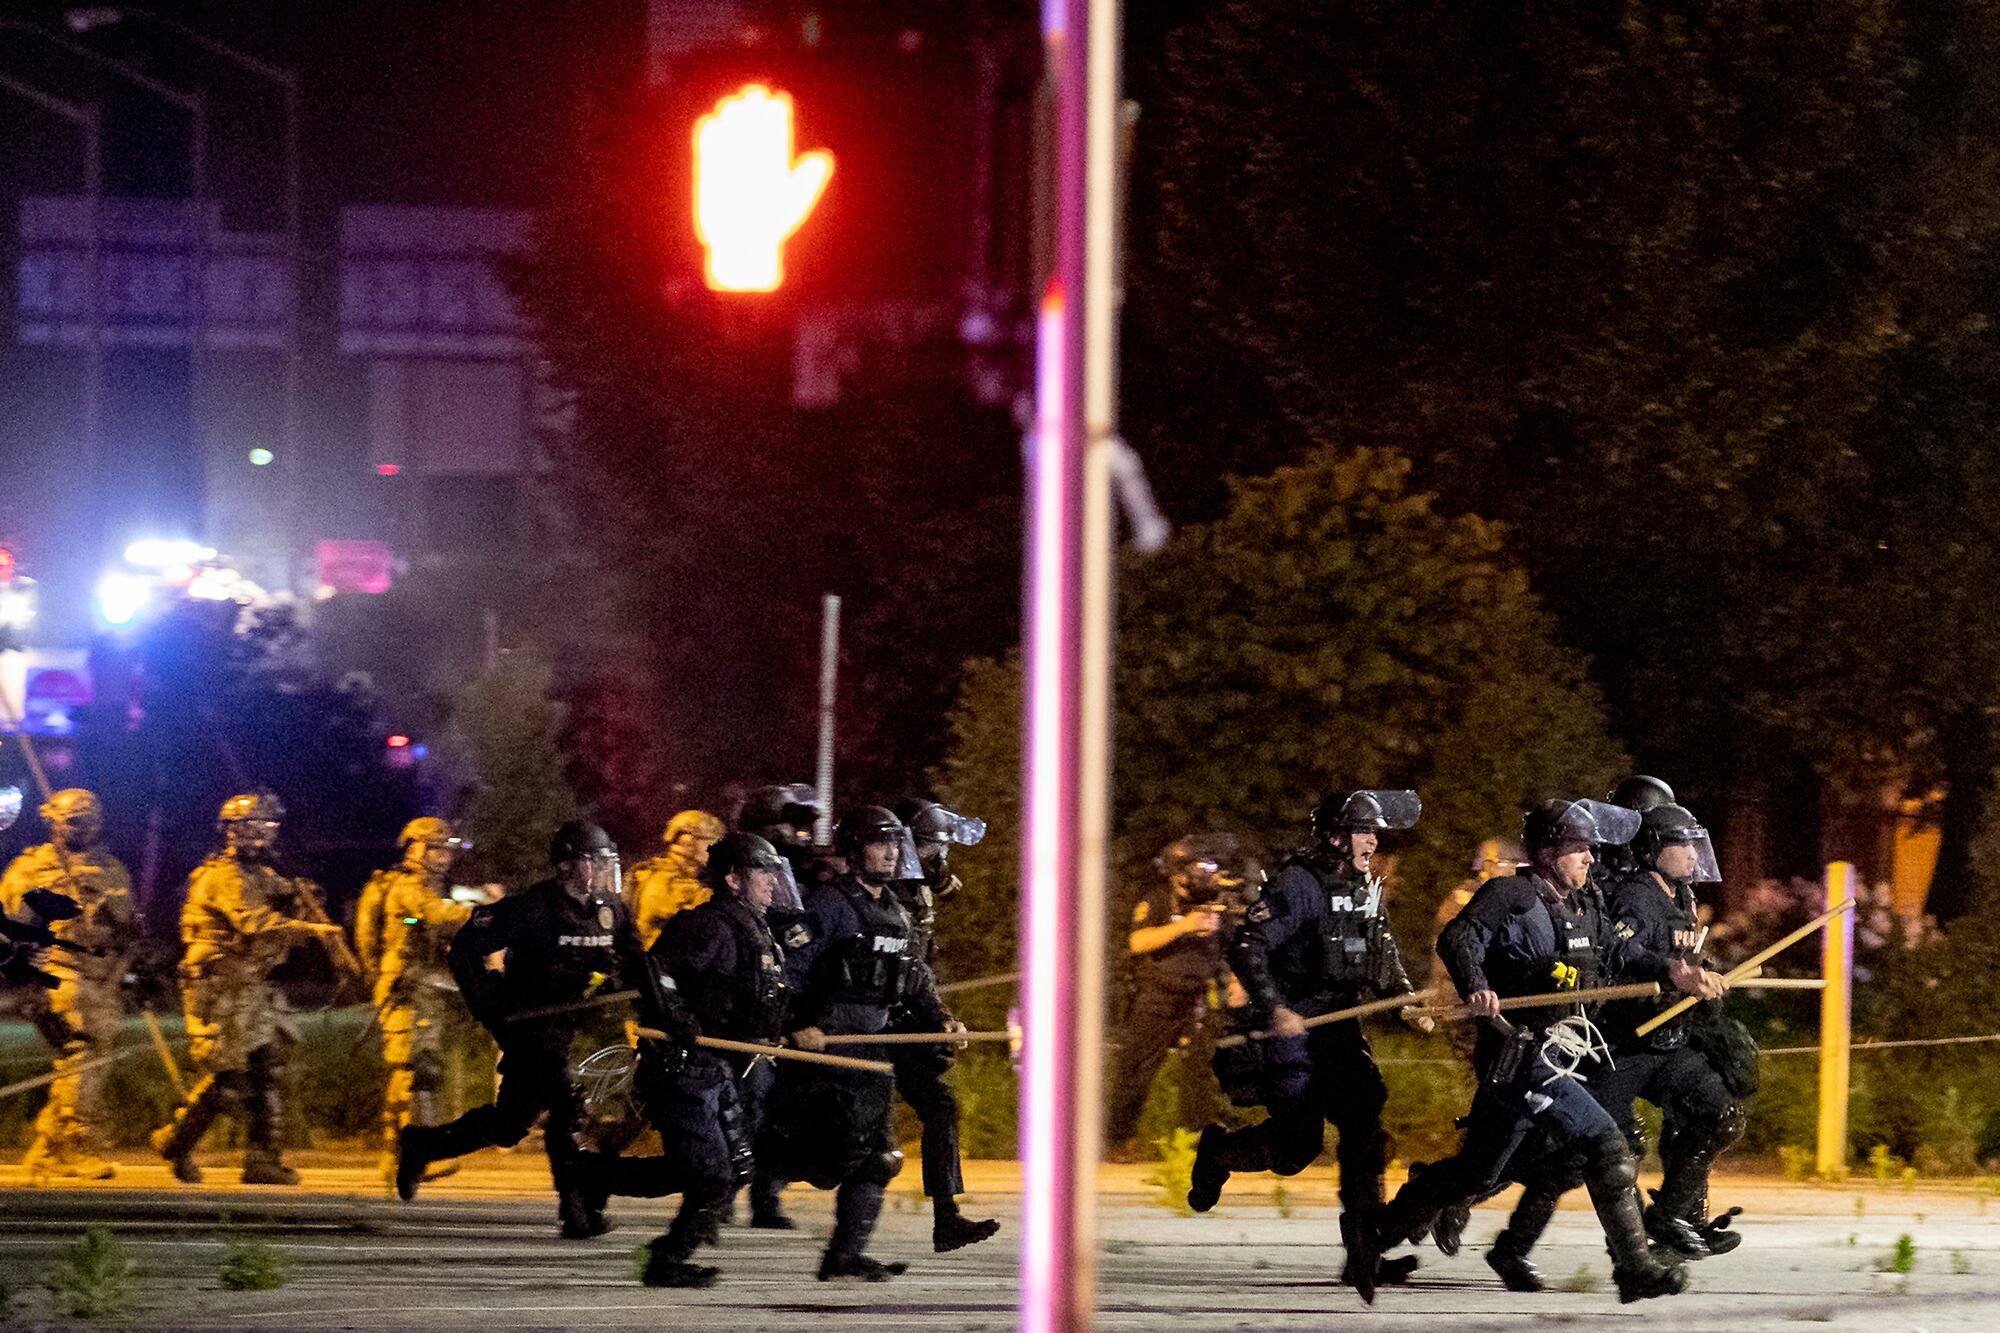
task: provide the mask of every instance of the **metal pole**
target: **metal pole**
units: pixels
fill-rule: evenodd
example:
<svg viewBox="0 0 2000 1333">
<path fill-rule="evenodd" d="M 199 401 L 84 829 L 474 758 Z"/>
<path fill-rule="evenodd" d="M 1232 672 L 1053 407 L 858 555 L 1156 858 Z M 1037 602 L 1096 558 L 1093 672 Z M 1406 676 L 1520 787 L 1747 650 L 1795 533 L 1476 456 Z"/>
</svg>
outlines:
<svg viewBox="0 0 2000 1333">
<path fill-rule="evenodd" d="M 814 845 L 821 848 L 830 847 L 832 838 L 835 724 L 841 598 L 827 593 L 823 598 L 818 745 L 814 782 L 821 801 L 820 812 L 815 822 Z"/>
<path fill-rule="evenodd" d="M 303 516 L 303 459 L 301 455 L 301 383 L 303 368 L 303 312 L 305 280 L 302 232 L 302 178 L 300 81 L 292 71 L 269 69 L 282 87 L 284 104 L 285 233 L 290 275 L 284 350 L 281 440 L 285 506 L 285 587 L 295 588 L 295 556 L 304 549 Z"/>
<path fill-rule="evenodd" d="M 1043 292 L 1038 336 L 1036 419 L 1027 447 L 1027 550 L 1022 883 L 1023 1037 L 1020 1128 L 1024 1181 L 1019 1320 L 1028 1333 L 1073 1333 L 1093 1327 L 1095 1311 L 1095 1196 L 1103 992 L 1103 843 L 1108 815 L 1110 546 L 1109 469 L 1115 383 L 1108 357 L 1116 345 L 1112 308 L 1115 219 L 1105 208 L 1115 193 L 1116 87 L 1118 0 L 1043 0 L 1046 76 L 1055 91 L 1054 175 L 1056 206 L 1053 264 Z"/>
<path fill-rule="evenodd" d="M 1826 924 L 1823 940 L 1823 976 L 1826 984 L 1822 996 L 1816 1172 L 1823 1178 L 1840 1179 L 1847 1175 L 1847 1144 L 1851 1035 L 1851 988 L 1853 953 L 1854 911 L 1845 911 Z M 1832 910 L 1854 899 L 1854 867 L 1850 862 L 1831 862 L 1826 869 L 1827 910 Z"/>
</svg>

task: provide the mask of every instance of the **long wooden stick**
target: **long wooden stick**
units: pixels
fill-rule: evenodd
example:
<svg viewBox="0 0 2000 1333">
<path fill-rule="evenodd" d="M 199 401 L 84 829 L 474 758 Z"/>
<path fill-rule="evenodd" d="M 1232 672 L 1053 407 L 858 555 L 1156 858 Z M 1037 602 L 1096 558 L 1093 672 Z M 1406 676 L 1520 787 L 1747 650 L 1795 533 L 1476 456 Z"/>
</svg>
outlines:
<svg viewBox="0 0 2000 1333">
<path fill-rule="evenodd" d="M 841 1034 L 824 1036 L 823 1040 L 828 1045 L 901 1044 L 944 1044 L 980 1041 L 1009 1041 L 1013 1034 L 1005 1030 L 956 1032 L 888 1032 L 876 1034 Z"/>
<path fill-rule="evenodd" d="M 148 1008 L 142 1008 L 141 1013 L 152 1044 L 160 1059 L 178 1096 L 184 1101 L 189 1094 L 179 1067 L 170 1050 L 157 1016 Z"/>
<path fill-rule="evenodd" d="M 1852 908 L 1854 904 L 1851 899 L 1823 913 L 1748 959 L 1723 977 L 1725 986 L 1755 975 L 1763 963 L 1797 942 L 1818 931 L 1836 917 Z M 1635 1028 L 1635 1035 L 1644 1036 L 1694 1005 L 1699 997 L 1687 996 Z"/>
<path fill-rule="evenodd" d="M 507 1022 L 516 1023 L 534 1019 L 555 1016 L 635 1000 L 640 996 L 638 990 L 621 990 L 581 1000 L 545 1006 L 516 1013 L 508 1017 Z"/>
<path fill-rule="evenodd" d="M 49 1084 L 61 1077 L 85 1072 L 108 1066 L 128 1056 L 146 1050 L 145 1046 L 134 1044 L 111 1053 L 82 1063 L 72 1070 L 52 1070 L 41 1075 L 0 1087 L 0 1099 Z"/>
<path fill-rule="evenodd" d="M 1018 982 L 1023 974 L 1019 971 L 1010 971 L 938 986 L 939 994 L 953 994 L 988 987 Z"/>
<path fill-rule="evenodd" d="M 702 1036 L 697 1039 L 697 1044 L 704 1048 L 819 1064 L 877 1074 L 893 1076 L 895 1068 L 886 1062 L 811 1052 L 761 1043 L 746 1042 Z M 671 1040 L 668 1034 L 657 1029 L 638 1027 L 635 1034 L 642 1038 L 656 1040 Z"/>
<path fill-rule="evenodd" d="M 1660 994 L 1661 988 L 1657 981 L 1615 985 L 1582 990 L 1539 993 L 1501 999 L 1498 1006 L 1502 1011 L 1520 1009 L 1596 1003 L 1604 1001 L 1653 997 Z M 1467 1008 L 1460 1006 L 1446 1009 L 1421 1011 L 1433 1018 L 1456 1019 L 1474 1017 Z"/>
<path fill-rule="evenodd" d="M 1434 995 L 1434 987 L 1409 994 L 1384 998 L 1315 1016 L 1304 1021 L 1304 1026 L 1309 1029 L 1349 1019 L 1421 1005 Z M 1257 1031 L 1247 1034 L 1236 1034 L 1218 1039 L 1215 1045 L 1218 1050 L 1245 1045 L 1248 1040 L 1270 1038 L 1273 1034 L 1267 1031 Z"/>
<path fill-rule="evenodd" d="M 1827 984 L 1825 978 L 1758 978 L 1736 982 L 1731 985 L 1731 990 L 1776 990 L 1781 989 L 1804 990 L 1824 990 Z"/>
</svg>

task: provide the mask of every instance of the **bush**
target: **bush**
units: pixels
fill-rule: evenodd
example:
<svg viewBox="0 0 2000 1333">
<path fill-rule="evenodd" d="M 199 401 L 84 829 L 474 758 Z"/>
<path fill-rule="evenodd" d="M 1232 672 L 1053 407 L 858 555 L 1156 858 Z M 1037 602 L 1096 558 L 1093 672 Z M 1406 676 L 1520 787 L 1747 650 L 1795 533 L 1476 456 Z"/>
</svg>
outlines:
<svg viewBox="0 0 2000 1333">
<path fill-rule="evenodd" d="M 97 1319 L 122 1313 L 129 1306 L 134 1269 L 122 1246 L 107 1228 L 93 1225 L 67 1250 L 45 1282 L 60 1313 L 72 1318 Z"/>
<path fill-rule="evenodd" d="M 233 1237 L 227 1242 L 220 1277 L 222 1288 L 234 1291 L 258 1291 L 278 1289 L 286 1285 L 291 1279 L 291 1261 L 280 1249 L 255 1236 Z"/>
</svg>

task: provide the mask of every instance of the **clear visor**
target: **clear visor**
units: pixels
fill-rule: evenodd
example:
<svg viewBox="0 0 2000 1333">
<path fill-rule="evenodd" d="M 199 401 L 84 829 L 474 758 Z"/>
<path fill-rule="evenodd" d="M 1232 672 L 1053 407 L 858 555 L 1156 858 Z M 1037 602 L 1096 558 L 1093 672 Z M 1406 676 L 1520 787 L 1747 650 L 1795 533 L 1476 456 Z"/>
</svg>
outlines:
<svg viewBox="0 0 2000 1333">
<path fill-rule="evenodd" d="M 945 839 L 960 846 L 974 846 L 979 844 L 986 835 L 988 826 L 984 819 L 947 813 L 950 819 L 944 833 Z"/>
<path fill-rule="evenodd" d="M 1422 803 L 1418 793 L 1412 790 L 1368 790 L 1355 792 L 1346 803 L 1344 813 L 1369 819 L 1361 831 L 1404 830 L 1413 827 L 1421 814 Z M 1379 809 L 1379 823 L 1373 818 Z"/>
<path fill-rule="evenodd" d="M 869 878 L 879 877 L 872 867 L 880 864 L 881 848 L 894 845 L 894 861 L 886 876 L 889 881 L 907 881 L 924 879 L 924 873 L 914 837 L 907 827 L 873 834 L 859 845 L 863 863 L 849 868 Z"/>
<path fill-rule="evenodd" d="M 1630 843 L 1641 827 L 1643 816 L 1639 811 L 1586 798 L 1572 802 L 1561 822 L 1562 832 L 1595 844 L 1610 845 L 1624 845 Z"/>
<path fill-rule="evenodd" d="M 0 787 L 0 831 L 8 828 L 18 819 L 23 807 L 23 794 L 17 786 Z"/>
<path fill-rule="evenodd" d="M 1698 828 L 1693 831 L 1694 836 L 1674 839 L 1662 845 L 1661 852 L 1655 858 L 1656 865 L 1669 847 L 1680 846 L 1689 848 L 1693 854 L 1693 869 L 1690 878 L 1693 883 L 1720 884 L 1722 878 L 1711 838 L 1706 831 Z"/>
<path fill-rule="evenodd" d="M 802 896 L 790 863 L 782 857 L 777 857 L 775 865 L 760 866 L 756 868 L 771 874 L 775 880 L 770 910 L 796 915 L 803 912 Z"/>
</svg>

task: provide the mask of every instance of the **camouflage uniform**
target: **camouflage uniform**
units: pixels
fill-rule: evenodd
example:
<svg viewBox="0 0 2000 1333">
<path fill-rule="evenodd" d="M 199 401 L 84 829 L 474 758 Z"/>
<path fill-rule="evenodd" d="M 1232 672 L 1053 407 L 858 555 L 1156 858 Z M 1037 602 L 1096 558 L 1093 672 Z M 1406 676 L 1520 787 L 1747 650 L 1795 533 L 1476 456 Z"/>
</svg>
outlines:
<svg viewBox="0 0 2000 1333">
<path fill-rule="evenodd" d="M 339 929 L 301 916 L 301 899 L 313 886 L 281 875 L 263 859 L 283 810 L 274 797 L 238 796 L 225 803 L 220 823 L 231 840 L 230 849 L 209 858 L 191 874 L 180 924 L 184 948 L 180 969 L 190 1054 L 200 1078 L 170 1124 L 153 1135 L 153 1145 L 187 1184 L 201 1180 L 191 1153 L 216 1115 L 247 1103 L 248 1117 L 243 1182 L 296 1184 L 296 1173 L 282 1163 L 282 1075 L 288 1047 L 297 1035 L 288 1003 L 268 977 L 295 945 L 311 938 L 341 939 Z M 234 826 L 249 823 L 269 825 L 260 847 L 239 846 Z"/>
<path fill-rule="evenodd" d="M 635 865 L 628 875 L 627 904 L 646 948 L 652 947 L 668 919 L 677 913 L 700 905 L 712 898 L 712 890 L 699 879 L 711 845 L 725 833 L 721 821 L 703 811 L 681 811 L 671 819 L 663 835 L 667 852 Z"/>
<path fill-rule="evenodd" d="M 125 964 L 121 948 L 129 938 L 133 920 L 127 871 L 96 839 L 102 818 L 92 793 L 72 788 L 55 794 L 41 812 L 53 828 L 78 817 L 88 821 L 82 847 L 60 851 L 54 842 L 33 846 L 16 857 L 0 880 L 0 907 L 12 916 L 22 913 L 25 894 L 39 888 L 72 896 L 83 910 L 79 917 L 50 926 L 57 937 L 85 947 L 105 949 L 102 957 L 51 949 L 43 967 L 62 982 L 54 991 L 31 991 L 29 1016 L 56 1050 L 56 1076 L 35 1126 L 36 1138 L 23 1161 L 32 1173 L 106 1180 L 115 1174 L 115 1165 L 99 1157 L 105 1123 L 104 1092 L 108 1067 L 83 1068 L 114 1047 L 121 1013 L 119 989 Z"/>
<path fill-rule="evenodd" d="M 443 820 L 426 818 L 413 821 L 403 830 L 404 864 L 375 873 L 363 893 L 355 924 L 358 949 L 363 961 L 376 970 L 374 1003 L 383 1038 L 388 1080 L 384 1106 L 384 1172 L 393 1181 L 401 1133 L 406 1124 L 436 1124 L 436 1096 L 444 1080 L 444 1031 L 456 1004 L 446 946 L 475 909 L 445 896 L 445 872 L 422 864 L 433 849 L 452 850 L 460 844 Z"/>
</svg>

